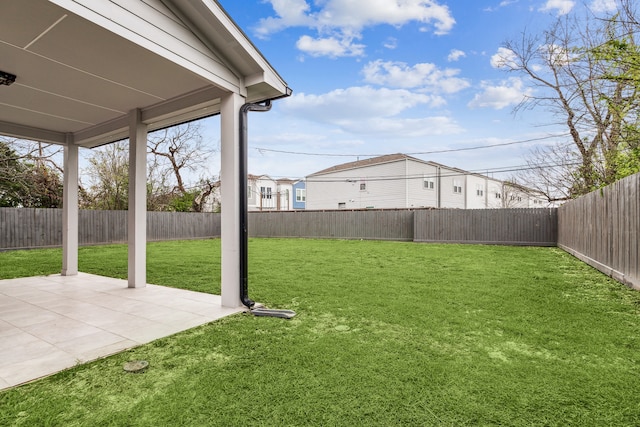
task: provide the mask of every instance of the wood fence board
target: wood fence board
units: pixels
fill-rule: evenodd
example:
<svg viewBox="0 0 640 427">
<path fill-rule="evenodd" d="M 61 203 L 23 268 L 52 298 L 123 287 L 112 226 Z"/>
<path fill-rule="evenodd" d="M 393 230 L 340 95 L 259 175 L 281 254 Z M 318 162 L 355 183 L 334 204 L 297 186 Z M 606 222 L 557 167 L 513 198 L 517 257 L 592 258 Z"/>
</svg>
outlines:
<svg viewBox="0 0 640 427">
<path fill-rule="evenodd" d="M 558 209 L 558 246 L 564 249 L 603 272 L 630 286 L 640 289 L 640 255 L 638 248 L 640 237 L 640 173 L 625 178 L 607 187 L 566 203 Z"/>
</svg>

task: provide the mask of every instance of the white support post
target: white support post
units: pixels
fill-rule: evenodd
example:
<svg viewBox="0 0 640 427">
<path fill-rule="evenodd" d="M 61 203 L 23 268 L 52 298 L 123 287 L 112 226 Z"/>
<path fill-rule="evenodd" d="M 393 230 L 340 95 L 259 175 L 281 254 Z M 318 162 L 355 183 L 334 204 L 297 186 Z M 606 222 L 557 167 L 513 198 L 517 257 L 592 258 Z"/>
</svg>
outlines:
<svg viewBox="0 0 640 427">
<path fill-rule="evenodd" d="M 71 135 L 67 135 L 67 142 L 64 148 L 63 161 L 64 178 L 63 179 L 63 252 L 62 269 L 61 274 L 64 276 L 72 276 L 78 274 L 78 186 L 78 159 L 79 153 L 78 146 L 72 143 Z"/>
<path fill-rule="evenodd" d="M 239 115 L 240 109 L 245 102 L 243 97 L 234 93 L 230 93 L 222 98 L 221 107 L 221 300 L 222 306 L 236 308 L 242 305 L 240 298 L 240 217 L 238 191 L 240 183 L 239 172 L 240 165 L 239 150 L 240 139 L 239 132 Z"/>
<path fill-rule="evenodd" d="M 147 126 L 141 122 L 141 111 L 137 109 L 130 112 L 129 123 L 129 185 L 128 210 L 128 288 L 138 288 L 146 286 L 146 165 L 147 143 Z"/>
</svg>

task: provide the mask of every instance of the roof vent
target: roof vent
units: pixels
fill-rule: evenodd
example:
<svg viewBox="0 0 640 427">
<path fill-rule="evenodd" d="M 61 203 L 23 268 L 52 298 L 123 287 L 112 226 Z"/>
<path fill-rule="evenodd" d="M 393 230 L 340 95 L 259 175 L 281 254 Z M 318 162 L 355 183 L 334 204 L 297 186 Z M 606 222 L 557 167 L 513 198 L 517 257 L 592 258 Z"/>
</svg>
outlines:
<svg viewBox="0 0 640 427">
<path fill-rule="evenodd" d="M 15 82 L 16 76 L 12 74 L 1 71 L 0 72 L 0 85 L 10 85 Z"/>
</svg>

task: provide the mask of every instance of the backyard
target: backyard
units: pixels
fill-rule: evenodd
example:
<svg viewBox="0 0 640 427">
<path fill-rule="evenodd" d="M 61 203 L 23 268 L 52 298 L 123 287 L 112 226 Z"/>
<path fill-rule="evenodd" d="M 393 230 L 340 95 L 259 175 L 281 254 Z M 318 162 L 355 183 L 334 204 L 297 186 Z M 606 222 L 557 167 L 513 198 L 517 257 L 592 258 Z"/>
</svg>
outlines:
<svg viewBox="0 0 640 427">
<path fill-rule="evenodd" d="M 532 425 L 631 426 L 640 425 L 640 352 L 640 294 L 612 280 L 557 248 L 430 244 L 351 240 L 250 239 L 249 289 L 250 297 L 272 308 L 294 309 L 298 315 L 290 320 L 239 314 L 0 393 L 0 425 L 278 425 L 443 425 L 458 426 L 493 425 L 528 426 Z M 210 293 L 220 293 L 220 243 L 219 239 L 150 243 L 147 250 L 148 282 Z M 59 273 L 61 251 L 56 249 L 0 252 L 0 279 Z M 127 272 L 126 245 L 81 247 L 80 271 L 125 279 Z M 149 367 L 144 374 L 125 374 L 123 363 L 136 359 L 149 360 Z"/>
</svg>

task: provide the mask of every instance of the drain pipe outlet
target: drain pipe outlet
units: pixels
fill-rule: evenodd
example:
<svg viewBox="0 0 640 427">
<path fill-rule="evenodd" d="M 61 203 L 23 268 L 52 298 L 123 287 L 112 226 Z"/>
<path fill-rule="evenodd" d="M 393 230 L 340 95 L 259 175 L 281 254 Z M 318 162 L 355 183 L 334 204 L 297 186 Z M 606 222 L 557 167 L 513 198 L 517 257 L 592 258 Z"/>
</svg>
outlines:
<svg viewBox="0 0 640 427">
<path fill-rule="evenodd" d="M 240 298 L 243 304 L 251 309 L 256 303 L 248 297 L 248 196 L 247 192 L 248 182 L 248 133 L 247 124 L 249 111 L 265 112 L 271 110 L 271 101 L 268 100 L 263 103 L 249 103 L 245 104 L 240 108 L 239 125 L 240 139 L 239 156 L 240 160 L 239 171 L 239 178 L 240 186 L 239 190 L 240 230 Z"/>
</svg>

